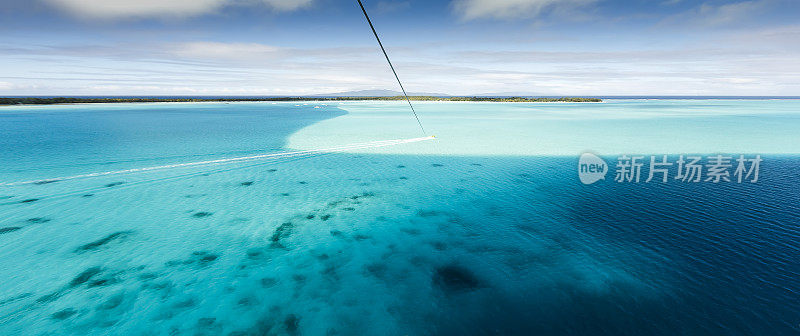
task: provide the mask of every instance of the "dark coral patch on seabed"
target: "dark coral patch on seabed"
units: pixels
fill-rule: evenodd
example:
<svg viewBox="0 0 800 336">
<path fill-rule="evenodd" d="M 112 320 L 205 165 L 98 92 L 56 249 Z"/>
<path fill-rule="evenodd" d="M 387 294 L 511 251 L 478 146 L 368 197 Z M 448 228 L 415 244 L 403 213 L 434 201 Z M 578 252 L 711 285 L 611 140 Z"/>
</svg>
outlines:
<svg viewBox="0 0 800 336">
<path fill-rule="evenodd" d="M 290 314 L 285 318 L 284 323 L 284 324 L 289 335 L 299 335 L 299 321 L 300 319 L 295 315 L 294 314 Z"/>
<path fill-rule="evenodd" d="M 194 251 L 188 259 L 184 260 L 173 260 L 166 263 L 166 266 L 193 265 L 197 268 L 204 268 L 208 266 L 219 258 L 219 255 L 208 251 Z"/>
<path fill-rule="evenodd" d="M 0 234 L 3 234 L 13 232 L 21 229 L 21 227 L 3 227 L 5 228 L 0 228 Z"/>
<path fill-rule="evenodd" d="M 64 320 L 76 314 L 78 312 L 71 308 L 67 308 L 53 314 L 51 318 L 58 320 Z"/>
<path fill-rule="evenodd" d="M 95 241 L 86 244 L 79 247 L 74 252 L 79 253 L 88 251 L 95 250 L 115 240 L 122 239 L 128 236 L 134 232 L 132 231 L 120 231 L 111 234 L 105 237 Z"/>
<path fill-rule="evenodd" d="M 473 272 L 466 268 L 456 265 L 447 265 L 436 269 L 433 276 L 433 283 L 439 288 L 448 293 L 465 292 L 477 289 L 481 284 Z"/>
<path fill-rule="evenodd" d="M 270 239 L 273 247 L 283 247 L 281 240 L 291 235 L 291 231 L 294 226 L 291 222 L 287 222 L 282 224 L 277 228 L 273 234 Z"/>
<path fill-rule="evenodd" d="M 98 274 L 102 272 L 102 267 L 96 266 L 87 269 L 78 275 L 69 283 L 69 287 L 75 287 L 83 284 L 87 282 L 91 279 Z"/>
</svg>

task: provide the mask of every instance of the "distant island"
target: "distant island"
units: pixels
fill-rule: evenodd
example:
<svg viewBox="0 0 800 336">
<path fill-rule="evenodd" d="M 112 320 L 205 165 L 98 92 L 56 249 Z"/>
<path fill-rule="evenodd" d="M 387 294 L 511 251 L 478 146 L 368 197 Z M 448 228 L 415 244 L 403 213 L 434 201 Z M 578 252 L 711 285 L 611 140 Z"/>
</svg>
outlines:
<svg viewBox="0 0 800 336">
<path fill-rule="evenodd" d="M 310 101 L 390 101 L 405 100 L 405 96 L 385 96 L 363 97 L 356 97 L 243 97 L 215 98 L 193 97 L 180 98 L 160 97 L 127 97 L 123 98 L 105 97 L 6 97 L 0 98 L 0 105 L 38 105 L 61 104 L 96 103 L 141 103 L 164 102 L 281 102 Z M 596 98 L 563 97 L 559 98 L 536 98 L 514 97 L 466 97 L 449 96 L 445 97 L 429 96 L 409 96 L 412 101 L 448 101 L 471 102 L 602 102 L 602 99 Z"/>
</svg>

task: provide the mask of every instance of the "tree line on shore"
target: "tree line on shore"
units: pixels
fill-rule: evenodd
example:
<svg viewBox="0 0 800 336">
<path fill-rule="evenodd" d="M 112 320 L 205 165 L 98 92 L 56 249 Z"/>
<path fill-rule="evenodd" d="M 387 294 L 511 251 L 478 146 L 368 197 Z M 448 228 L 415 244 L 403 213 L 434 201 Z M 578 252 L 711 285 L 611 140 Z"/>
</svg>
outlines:
<svg viewBox="0 0 800 336">
<path fill-rule="evenodd" d="M 382 96 L 380 97 L 229 97 L 225 98 L 199 97 L 174 98 L 170 97 L 136 97 L 128 98 L 100 97 L 0 97 L 0 105 L 37 105 L 60 104 L 95 103 L 141 103 L 164 102 L 276 102 L 313 101 L 368 101 L 372 100 L 385 101 L 405 100 L 405 96 Z M 497 97 L 486 97 L 450 96 L 446 97 L 426 96 L 410 96 L 409 99 L 416 101 L 447 101 L 480 102 L 602 102 L 602 99 L 596 98 L 564 97 L 556 98 Z"/>
</svg>

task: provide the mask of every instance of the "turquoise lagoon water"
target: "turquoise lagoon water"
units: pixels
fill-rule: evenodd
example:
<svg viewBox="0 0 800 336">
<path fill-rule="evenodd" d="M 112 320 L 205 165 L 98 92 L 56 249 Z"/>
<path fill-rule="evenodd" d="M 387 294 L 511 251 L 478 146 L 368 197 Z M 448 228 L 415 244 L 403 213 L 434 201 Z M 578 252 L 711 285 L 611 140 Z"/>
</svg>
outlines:
<svg viewBox="0 0 800 336">
<path fill-rule="evenodd" d="M 177 104 L 120 104 L 6 107 L 0 109 L 0 183 L 41 180 L 47 183 L 0 185 L 0 334 L 65 335 L 307 335 L 622 334 L 703 335 L 796 334 L 800 329 L 800 203 L 800 100 L 614 100 L 597 104 L 417 103 L 422 121 L 437 140 L 343 152 L 184 167 L 63 180 L 53 178 L 262 154 L 323 148 L 379 140 L 412 138 L 422 136 L 406 105 L 394 102 Z M 613 162 L 618 154 L 760 154 L 764 157 L 759 183 L 616 183 L 608 179 L 586 187 L 577 180 L 577 156 L 588 149 Z"/>
</svg>

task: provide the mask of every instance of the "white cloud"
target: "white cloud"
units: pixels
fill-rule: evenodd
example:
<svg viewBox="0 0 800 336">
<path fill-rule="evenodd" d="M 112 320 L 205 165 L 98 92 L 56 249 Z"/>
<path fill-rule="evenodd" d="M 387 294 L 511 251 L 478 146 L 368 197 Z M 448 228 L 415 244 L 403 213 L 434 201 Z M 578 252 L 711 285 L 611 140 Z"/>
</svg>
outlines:
<svg viewBox="0 0 800 336">
<path fill-rule="evenodd" d="M 51 3 L 73 14 L 80 16 L 103 18 L 134 17 L 163 16 L 190 16 L 207 13 L 219 8 L 227 1 L 225 0 L 173 0 L 169 1 L 161 0 L 139 0 L 135 1 L 125 0 L 47 0 Z"/>
<path fill-rule="evenodd" d="M 290 11 L 309 6 L 313 0 L 184 0 L 44 0 L 77 16 L 108 19 L 124 18 L 161 17 L 185 17 L 205 14 L 213 12 L 226 6 L 237 5 L 251 5 L 261 3 L 266 5 L 277 11 Z"/>
<path fill-rule="evenodd" d="M 699 8 L 698 13 L 707 25 L 719 25 L 738 22 L 737 21 L 752 15 L 757 11 L 761 10 L 766 5 L 766 1 L 746 1 L 742 2 L 726 4 L 719 6 L 713 6 L 708 4 L 704 4 Z"/>
<path fill-rule="evenodd" d="M 669 16 L 662 20 L 662 24 L 678 26 L 694 27 L 701 26 L 709 27 L 718 26 L 740 26 L 750 22 L 759 15 L 764 13 L 774 2 L 770 0 L 752 0 L 748 1 L 741 1 L 719 5 L 708 3 L 702 3 L 684 12 Z"/>
<path fill-rule="evenodd" d="M 450 94 L 557 95 L 795 95 L 800 91 L 800 47 L 795 42 L 800 36 L 800 24 L 762 29 L 741 29 L 701 36 L 690 42 L 632 47 L 624 34 L 617 44 L 589 44 L 578 38 L 568 45 L 527 44 L 516 41 L 499 42 L 488 47 L 478 44 L 430 46 L 424 43 L 393 49 L 392 58 L 407 89 L 414 92 L 441 92 Z M 192 40 L 183 42 L 118 43 L 111 45 L 75 45 L 66 43 L 56 46 L 14 44 L 0 45 L 0 95 L 177 95 L 184 94 L 235 95 L 302 95 L 377 88 L 396 89 L 394 78 L 380 53 L 373 46 L 345 45 L 335 48 L 308 46 L 303 48 L 255 43 Z"/>
<path fill-rule="evenodd" d="M 312 0 L 261 0 L 265 3 L 269 5 L 276 10 L 281 11 L 291 11 L 303 8 L 309 6 L 312 2 Z"/>
<path fill-rule="evenodd" d="M 188 42 L 175 45 L 170 51 L 174 55 L 182 58 L 208 60 L 237 61 L 247 61 L 269 59 L 275 58 L 281 54 L 281 49 L 277 47 L 255 43 L 232 43 L 210 42 Z"/>
<path fill-rule="evenodd" d="M 595 2 L 597 0 L 453 0 L 453 9 L 465 20 L 469 20 L 483 18 L 489 18 L 504 19 L 537 16 L 542 12 L 549 9 L 560 9 L 566 7 L 572 7 L 579 6 Z"/>
</svg>

